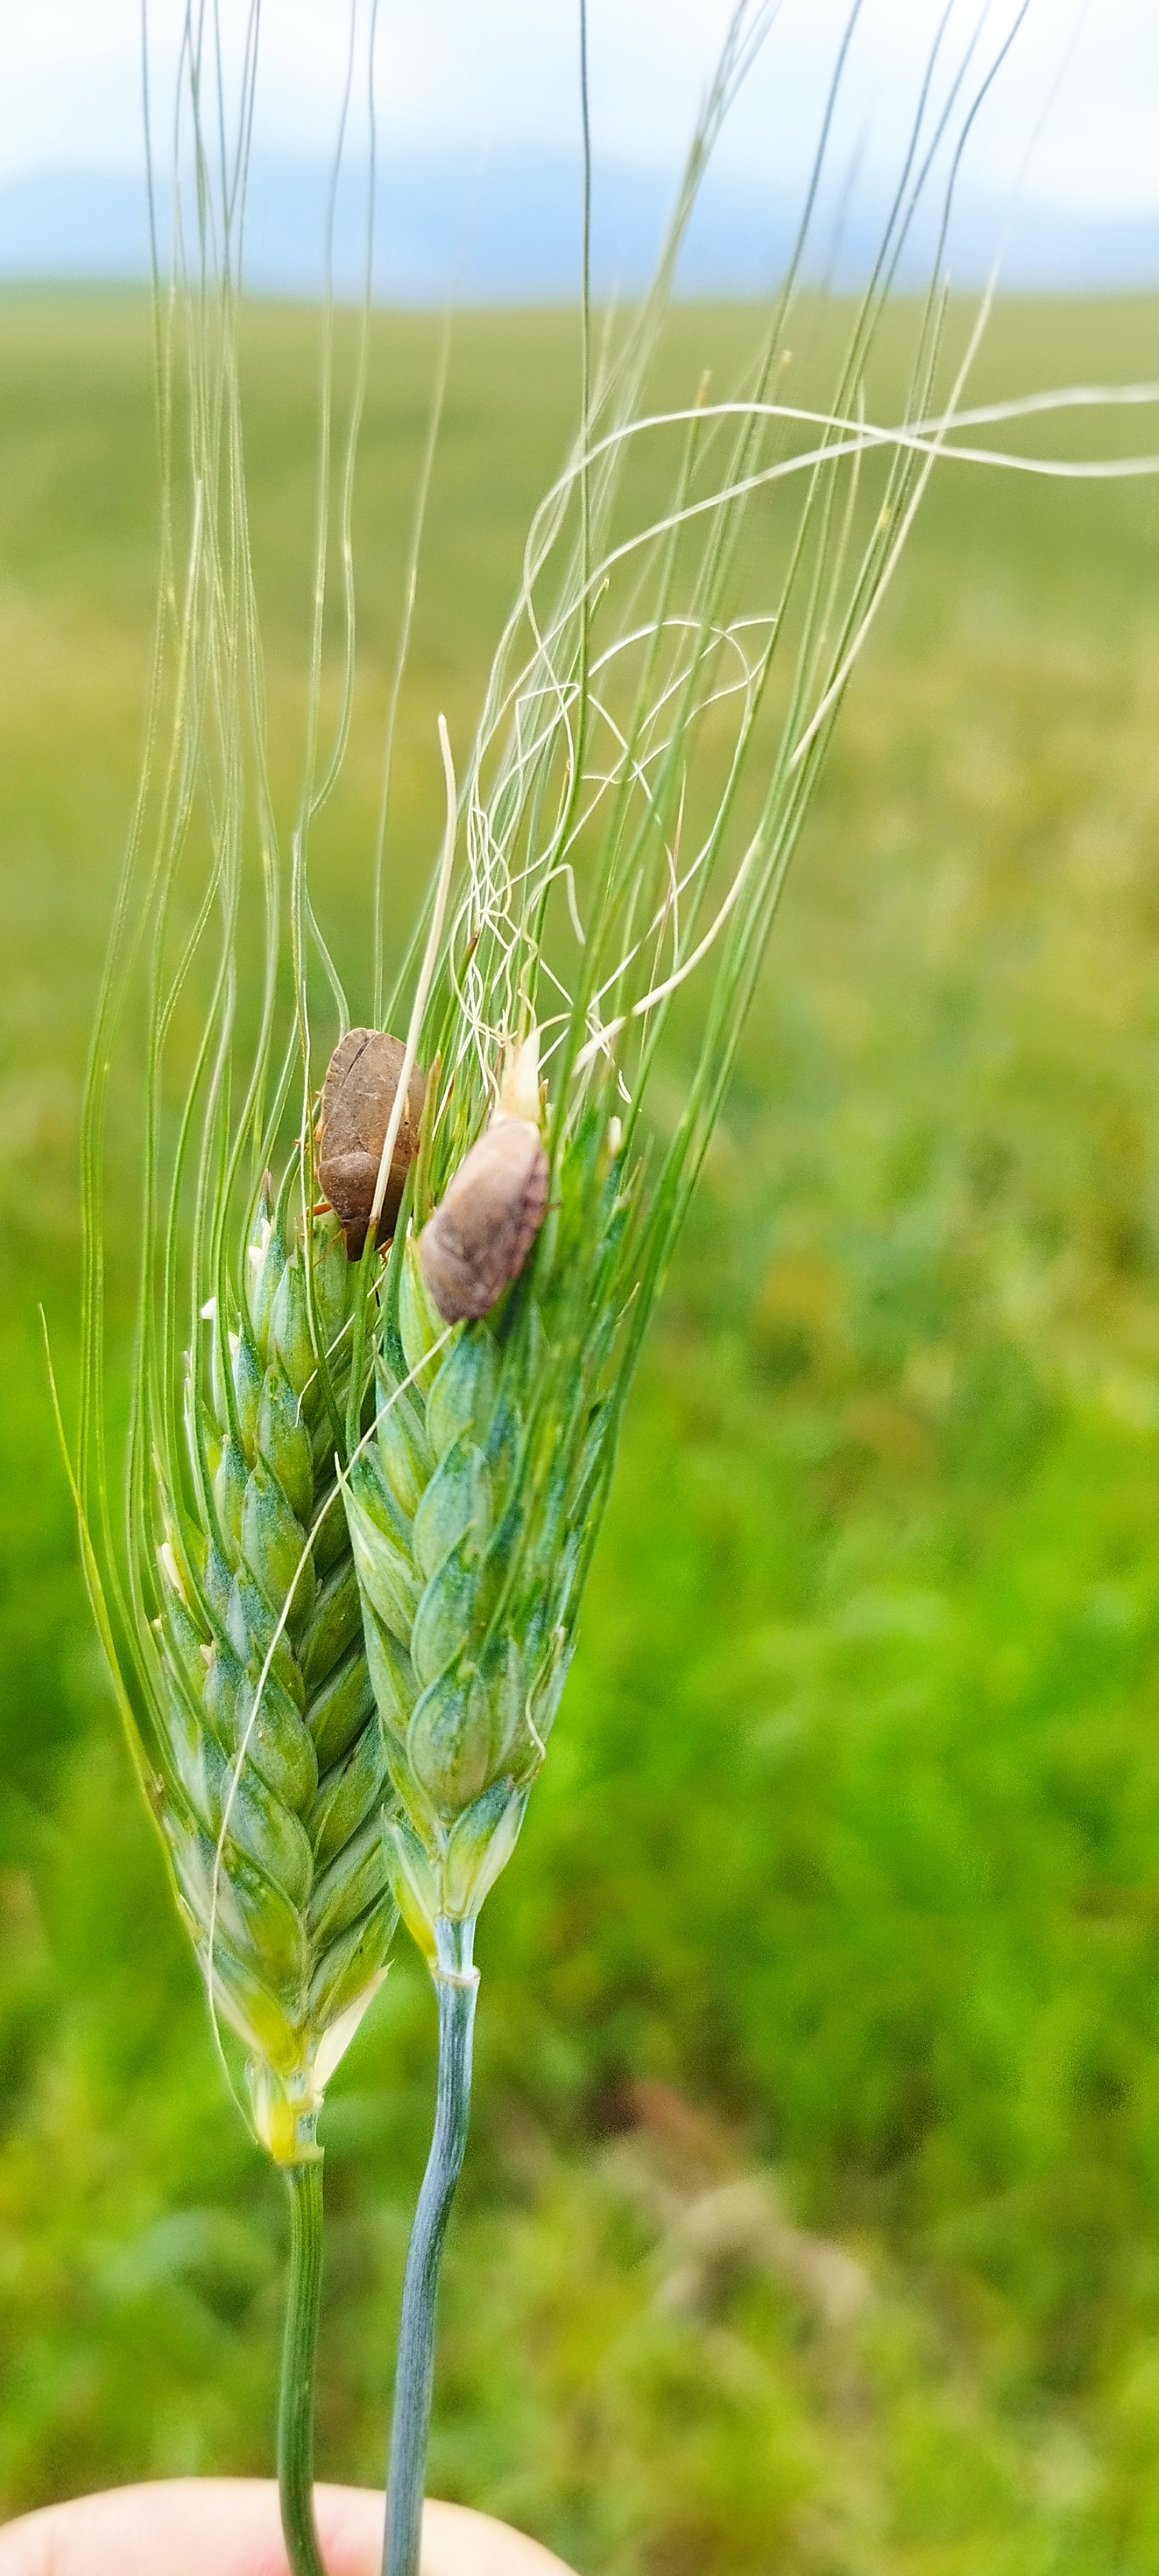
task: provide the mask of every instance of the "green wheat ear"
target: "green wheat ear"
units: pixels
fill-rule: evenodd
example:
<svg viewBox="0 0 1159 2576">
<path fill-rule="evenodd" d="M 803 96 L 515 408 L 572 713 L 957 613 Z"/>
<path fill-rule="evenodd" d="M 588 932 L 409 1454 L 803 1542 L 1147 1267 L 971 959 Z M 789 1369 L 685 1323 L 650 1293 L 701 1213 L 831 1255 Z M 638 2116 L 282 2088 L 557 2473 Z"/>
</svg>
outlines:
<svg viewBox="0 0 1159 2576">
<path fill-rule="evenodd" d="M 380 1813 L 389 1784 L 363 1643 L 357 1582 L 338 1488 L 331 1401 L 340 1392 L 350 1276 L 336 1220 L 311 1218 L 308 1242 L 289 1248 L 283 1209 L 258 1216 L 232 1322 L 213 1300 L 201 1323 L 211 1342 L 208 1367 L 186 1370 L 184 1491 L 159 1483 L 157 1554 L 163 1600 L 152 1625 L 156 1659 L 156 1728 L 162 1763 L 154 1804 L 213 2009 L 245 2046 L 255 2127 L 277 2162 L 292 2164 L 316 2155 L 314 2129 L 324 2086 L 382 1978 L 396 1915 L 387 1893 Z M 310 1304 L 331 1384 L 326 1388 L 311 1338 Z"/>
<path fill-rule="evenodd" d="M 583 1579 L 611 1473 L 613 1412 L 607 1384 L 623 1293 L 619 1259 L 626 1211 L 620 1160 L 605 1123 L 594 1114 L 583 1121 L 561 1157 L 552 1209 L 534 1268 L 516 1281 L 491 1315 L 447 1328 L 427 1292 L 414 1230 L 402 1236 L 388 1276 L 376 1346 L 376 1427 L 353 1460 L 343 1491 L 362 1601 L 367 1654 L 397 1806 L 385 1816 L 384 1838 L 394 1895 L 410 1931 L 433 1962 L 439 1923 L 470 1923 L 514 1847 L 567 1675 Z"/>
</svg>

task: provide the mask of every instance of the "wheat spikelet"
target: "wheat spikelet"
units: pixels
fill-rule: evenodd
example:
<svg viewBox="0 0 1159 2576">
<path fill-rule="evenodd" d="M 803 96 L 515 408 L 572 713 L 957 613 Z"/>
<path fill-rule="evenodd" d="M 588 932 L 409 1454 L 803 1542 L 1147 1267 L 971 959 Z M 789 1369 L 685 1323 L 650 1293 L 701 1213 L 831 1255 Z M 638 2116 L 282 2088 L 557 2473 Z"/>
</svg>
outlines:
<svg viewBox="0 0 1159 2576">
<path fill-rule="evenodd" d="M 186 1501 L 161 1487 L 163 1605 L 156 1619 L 158 1726 L 166 1764 L 154 1805 L 171 1856 L 180 1902 L 216 2009 L 246 2046 L 255 2125 L 274 2157 L 289 2164 L 309 2155 L 323 2087 L 382 1977 L 395 1916 L 386 1887 L 381 1814 L 389 1785 L 361 1633 L 357 1584 L 335 1472 L 335 1438 L 328 1397 L 339 1393 L 350 1274 L 335 1219 L 311 1220 L 308 1282 L 302 1246 L 287 1245 L 284 1206 L 275 1218 L 262 1212 L 248 1248 L 246 1291 L 231 1331 L 214 1306 L 202 1321 L 212 1338 L 209 1368 L 187 1374 L 185 1424 L 189 1474 Z M 311 1304 L 319 1351 L 329 1356 L 327 1389 L 311 1333 Z"/>
</svg>

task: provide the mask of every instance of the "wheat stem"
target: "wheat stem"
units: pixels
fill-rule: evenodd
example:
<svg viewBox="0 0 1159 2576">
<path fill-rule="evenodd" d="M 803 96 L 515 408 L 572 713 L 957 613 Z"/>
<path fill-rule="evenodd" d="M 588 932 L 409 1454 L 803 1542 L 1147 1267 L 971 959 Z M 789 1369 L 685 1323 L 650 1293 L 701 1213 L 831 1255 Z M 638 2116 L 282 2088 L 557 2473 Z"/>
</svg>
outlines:
<svg viewBox="0 0 1159 2576">
<path fill-rule="evenodd" d="M 291 2210 L 291 2240 L 288 2293 L 278 2411 L 278 2474 L 282 2527 L 292 2576 L 326 2576 L 317 2541 L 312 2502 L 313 2464 L 313 2392 L 318 2333 L 322 2261 L 322 2167 L 320 2156 L 286 2168 Z"/>
<path fill-rule="evenodd" d="M 383 2576 L 419 2576 L 422 2514 L 432 2395 L 435 2309 L 441 2252 L 452 2201 L 463 2162 L 469 2118 L 473 2035 L 478 1976 L 472 1962 L 474 1921 L 453 1922 L 439 1916 L 434 1925 L 436 1956 L 432 1969 L 438 2000 L 439 2041 L 436 2114 L 431 2147 L 410 2239 L 404 2278 L 389 2466 Z"/>
</svg>

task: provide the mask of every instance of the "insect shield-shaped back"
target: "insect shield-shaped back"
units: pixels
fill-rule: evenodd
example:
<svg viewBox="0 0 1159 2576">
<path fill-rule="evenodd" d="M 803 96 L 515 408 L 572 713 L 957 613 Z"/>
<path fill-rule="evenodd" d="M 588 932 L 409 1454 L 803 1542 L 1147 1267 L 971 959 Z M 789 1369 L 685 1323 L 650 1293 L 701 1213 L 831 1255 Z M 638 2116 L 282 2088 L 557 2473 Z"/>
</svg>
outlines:
<svg viewBox="0 0 1159 2576">
<path fill-rule="evenodd" d="M 404 1044 L 387 1032 L 352 1028 L 332 1054 L 323 1087 L 318 1138 L 318 1170 L 322 1188 L 341 1223 L 349 1260 L 359 1259 L 364 1246 L 383 1148 L 405 1056 Z M 416 1067 L 412 1070 L 404 1109 L 392 1155 L 377 1233 L 380 1243 L 393 1232 L 410 1163 L 416 1150 L 426 1088 L 424 1074 Z"/>
<path fill-rule="evenodd" d="M 548 1190 L 549 1163 L 537 1127 L 521 1117 L 501 1116 L 477 1141 L 454 1176 L 438 1209 L 425 1227 L 420 1240 L 420 1257 L 426 1284 L 441 1316 L 449 1323 L 485 1315 L 521 1270 L 545 1216 Z"/>
</svg>

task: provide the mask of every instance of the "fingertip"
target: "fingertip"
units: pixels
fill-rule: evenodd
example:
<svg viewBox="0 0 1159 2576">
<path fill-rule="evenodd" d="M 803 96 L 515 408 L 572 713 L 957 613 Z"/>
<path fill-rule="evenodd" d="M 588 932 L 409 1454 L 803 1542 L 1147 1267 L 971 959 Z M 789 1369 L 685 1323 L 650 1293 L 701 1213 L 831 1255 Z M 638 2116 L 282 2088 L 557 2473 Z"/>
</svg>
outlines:
<svg viewBox="0 0 1159 2576">
<path fill-rule="evenodd" d="M 204 2576 L 208 2565 L 216 2576 L 289 2576 L 276 2487 L 269 2480 L 189 2479 L 155 2482 L 96 2494 L 37 2511 L 0 2530 L 0 2576 L 159 2576 Z M 317 2519 L 328 2576 L 375 2576 L 381 2553 L 383 2497 L 373 2491 L 321 2486 L 316 2492 Z"/>
</svg>

